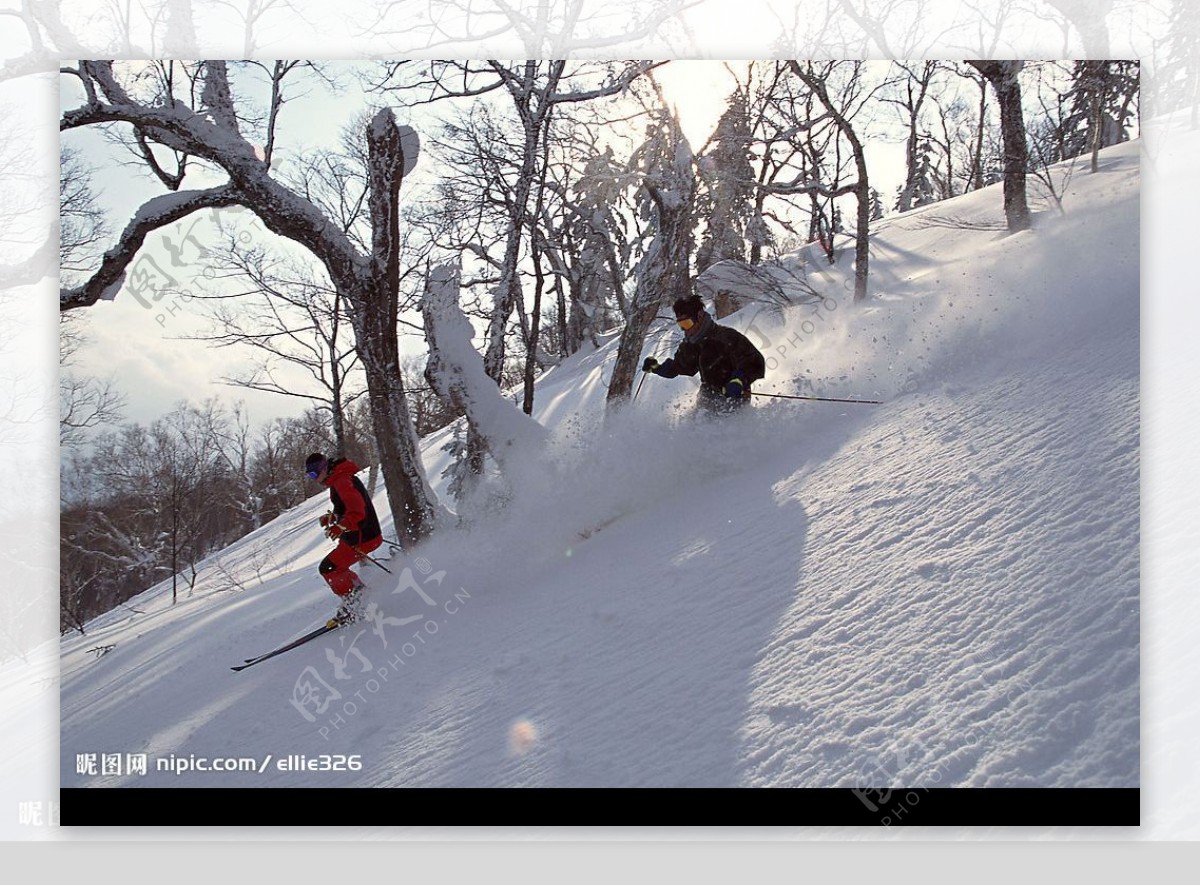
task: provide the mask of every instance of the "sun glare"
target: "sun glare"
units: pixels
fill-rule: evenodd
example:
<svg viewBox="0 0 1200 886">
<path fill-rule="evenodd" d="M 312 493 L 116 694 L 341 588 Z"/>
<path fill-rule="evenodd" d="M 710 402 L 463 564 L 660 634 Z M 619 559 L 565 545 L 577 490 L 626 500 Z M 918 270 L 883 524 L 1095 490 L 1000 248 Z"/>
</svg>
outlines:
<svg viewBox="0 0 1200 886">
<path fill-rule="evenodd" d="M 684 133 L 693 149 L 698 151 L 711 136 L 731 94 L 736 85 L 734 79 L 722 61 L 676 60 L 655 70 L 655 75 L 669 104 L 676 109 Z"/>
</svg>

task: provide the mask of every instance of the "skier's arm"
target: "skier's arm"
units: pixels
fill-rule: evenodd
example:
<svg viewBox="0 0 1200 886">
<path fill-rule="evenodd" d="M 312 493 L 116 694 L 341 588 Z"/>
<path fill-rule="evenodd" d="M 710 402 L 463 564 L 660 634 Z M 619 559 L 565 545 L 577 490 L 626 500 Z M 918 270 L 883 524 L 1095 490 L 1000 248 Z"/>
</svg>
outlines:
<svg viewBox="0 0 1200 886">
<path fill-rule="evenodd" d="M 662 363 L 654 370 L 656 374 L 666 378 L 672 378 L 682 375 L 694 376 L 699 370 L 698 354 L 696 349 L 685 345 L 678 348 L 675 355 Z"/>
</svg>

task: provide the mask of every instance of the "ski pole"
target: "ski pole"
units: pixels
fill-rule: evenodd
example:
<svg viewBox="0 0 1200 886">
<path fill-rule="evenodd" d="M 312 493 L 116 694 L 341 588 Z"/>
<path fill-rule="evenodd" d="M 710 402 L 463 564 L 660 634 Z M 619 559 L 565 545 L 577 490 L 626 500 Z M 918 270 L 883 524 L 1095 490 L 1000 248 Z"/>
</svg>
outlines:
<svg viewBox="0 0 1200 886">
<path fill-rule="evenodd" d="M 369 561 L 381 569 L 389 574 L 392 574 L 391 570 L 356 546 L 351 546 L 356 553 L 361 558 Z"/>
<path fill-rule="evenodd" d="M 645 381 L 646 377 L 649 373 L 644 371 L 641 379 L 635 391 L 633 399 L 636 400 L 641 388 Z"/>
<path fill-rule="evenodd" d="M 880 405 L 883 401 L 871 400 L 821 397 L 794 395 L 785 395 L 766 393 L 751 391 L 752 396 L 781 398 L 786 399 L 808 400 L 826 402 L 848 403 L 874 405 Z"/>
</svg>

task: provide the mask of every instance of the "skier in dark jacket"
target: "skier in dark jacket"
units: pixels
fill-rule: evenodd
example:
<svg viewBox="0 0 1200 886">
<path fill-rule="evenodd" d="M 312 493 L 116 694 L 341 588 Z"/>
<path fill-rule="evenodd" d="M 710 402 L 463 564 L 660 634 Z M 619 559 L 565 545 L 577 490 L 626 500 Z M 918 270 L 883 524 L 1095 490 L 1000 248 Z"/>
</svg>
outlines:
<svg viewBox="0 0 1200 886">
<path fill-rule="evenodd" d="M 360 468 L 351 460 L 338 458 L 328 460 L 320 453 L 313 453 L 305 460 L 306 477 L 329 487 L 333 509 L 321 517 L 319 521 L 329 539 L 337 541 L 337 547 L 319 564 L 319 572 L 342 603 L 335 618 L 342 622 L 353 620 L 363 582 L 350 567 L 382 544 L 381 528 L 373 504 L 365 487 L 356 476 Z"/>
<path fill-rule="evenodd" d="M 684 341 L 680 344 L 673 357 L 660 363 L 654 357 L 647 357 L 643 364 L 642 371 L 668 378 L 684 375 L 693 376 L 699 373 L 701 382 L 698 402 L 702 407 L 715 412 L 731 411 L 751 401 L 751 384 L 765 376 L 765 359 L 759 350 L 741 333 L 729 327 L 718 325 L 706 311 L 700 298 L 694 295 L 678 299 L 673 306 L 677 322 L 684 332 Z"/>
</svg>

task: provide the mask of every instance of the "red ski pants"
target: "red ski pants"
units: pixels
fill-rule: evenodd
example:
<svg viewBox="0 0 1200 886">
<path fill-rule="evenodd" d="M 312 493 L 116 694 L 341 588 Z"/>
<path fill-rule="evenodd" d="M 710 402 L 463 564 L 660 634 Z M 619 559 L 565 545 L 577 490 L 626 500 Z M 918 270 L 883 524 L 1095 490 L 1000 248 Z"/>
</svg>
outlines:
<svg viewBox="0 0 1200 886">
<path fill-rule="evenodd" d="M 382 543 L 382 538 L 378 537 L 361 542 L 357 546 L 352 546 L 341 540 L 335 549 L 320 562 L 319 571 L 334 593 L 340 597 L 347 596 L 358 582 L 358 577 L 350 567 L 365 558 L 365 555 L 377 549 Z"/>
</svg>

